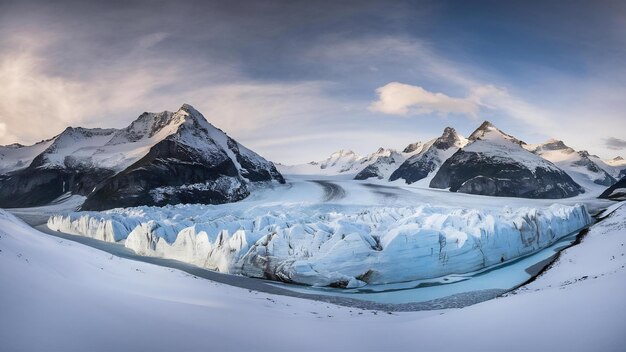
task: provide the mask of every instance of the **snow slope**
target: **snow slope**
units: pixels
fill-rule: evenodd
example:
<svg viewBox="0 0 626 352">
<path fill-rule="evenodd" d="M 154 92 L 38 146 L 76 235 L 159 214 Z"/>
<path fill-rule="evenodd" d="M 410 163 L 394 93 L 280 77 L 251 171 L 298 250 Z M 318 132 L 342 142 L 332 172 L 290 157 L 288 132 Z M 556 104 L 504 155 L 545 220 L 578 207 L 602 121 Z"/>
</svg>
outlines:
<svg viewBox="0 0 626 352">
<path fill-rule="evenodd" d="M 370 178 L 387 179 L 392 172 L 410 156 L 420 151 L 422 146 L 420 141 L 409 146 L 401 153 L 393 149 L 384 148 L 380 148 L 373 153 L 366 156 L 361 156 L 350 150 L 340 150 L 332 154 L 325 160 L 296 165 L 284 165 L 278 164 L 277 168 L 282 174 L 289 175 L 309 175 L 332 176 L 343 176 L 348 179 L 350 178 L 365 179 Z"/>
<path fill-rule="evenodd" d="M 525 149 L 530 151 L 553 163 L 566 172 L 579 184 L 592 192 L 599 193 L 607 187 L 616 182 L 613 176 L 606 172 L 602 166 L 607 167 L 602 160 L 595 162 L 591 160 L 592 156 L 587 151 L 581 151 L 577 152 L 560 141 L 552 139 L 544 143 L 536 145 L 524 145 Z"/>
<path fill-rule="evenodd" d="M 626 324 L 626 276 L 624 251 L 626 220 L 626 208 L 622 207 L 604 221 L 592 227 L 582 243 L 563 252 L 557 264 L 534 282 L 507 296 L 465 308 L 431 312 L 386 313 L 360 310 L 299 299 L 253 292 L 198 279 L 175 270 L 118 258 L 79 244 L 45 235 L 29 227 L 0 209 L 0 337 L 3 350 L 92 351 L 137 350 L 163 351 L 180 350 L 244 350 L 267 351 L 319 350 L 332 351 L 415 351 L 416 347 L 429 351 L 530 351 L 618 351 L 626 344 L 623 328 Z"/>
<path fill-rule="evenodd" d="M 403 163 L 410 154 L 411 153 L 400 153 L 392 149 L 386 149 L 380 148 L 366 159 L 368 165 L 358 172 L 353 178 L 357 180 L 364 180 L 372 178 L 382 180 L 387 180 L 392 173 Z"/>
<path fill-rule="evenodd" d="M 584 206 L 553 206 L 543 209 L 526 208 L 485 211 L 428 206 L 404 207 L 377 207 L 347 206 L 335 208 L 283 204 L 279 206 L 241 207 L 236 211 L 201 205 L 183 205 L 160 208 L 141 207 L 98 212 L 80 212 L 49 217 L 48 227 L 53 230 L 91 237 L 111 242 L 124 241 L 125 246 L 142 255 L 172 258 L 222 272 L 321 286 L 358 286 L 399 282 L 470 272 L 519 257 L 546 247 L 590 223 L 590 218 Z"/>
<path fill-rule="evenodd" d="M 603 160 L 598 157 L 594 155 L 590 155 L 591 160 L 592 160 L 602 168 L 613 177 L 618 180 L 626 176 L 626 160 L 619 156 L 615 158 L 608 160 Z"/>
<path fill-rule="evenodd" d="M 367 164 L 366 158 L 361 156 L 350 150 L 340 150 L 330 155 L 329 157 L 321 161 L 295 165 L 277 165 L 278 170 L 283 174 L 298 175 L 329 175 L 346 174 L 353 175 L 363 169 Z"/>
<path fill-rule="evenodd" d="M 54 142 L 52 139 L 42 141 L 30 146 L 26 146 L 18 144 L 14 144 L 5 146 L 0 146 L 0 175 L 19 170 L 28 167 L 36 157 L 49 147 Z"/>
</svg>

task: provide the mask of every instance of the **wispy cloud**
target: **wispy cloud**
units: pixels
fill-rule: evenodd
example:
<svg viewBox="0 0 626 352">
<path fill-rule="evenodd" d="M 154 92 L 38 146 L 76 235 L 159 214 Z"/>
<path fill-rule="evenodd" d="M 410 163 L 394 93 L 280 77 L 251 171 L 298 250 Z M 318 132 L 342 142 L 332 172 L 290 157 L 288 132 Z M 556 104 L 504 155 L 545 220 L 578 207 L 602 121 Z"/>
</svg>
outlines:
<svg viewBox="0 0 626 352">
<path fill-rule="evenodd" d="M 605 140 L 607 148 L 614 150 L 619 150 L 626 149 L 626 140 L 624 140 L 619 138 L 611 137 L 610 137 Z"/>
<path fill-rule="evenodd" d="M 471 99 L 455 98 L 450 97 L 442 93 L 436 93 L 430 92 L 421 87 L 395 82 L 391 82 L 377 89 L 378 100 L 372 103 L 369 107 L 371 111 L 380 112 L 386 114 L 406 116 L 411 115 L 420 115 L 436 113 L 440 115 L 455 114 L 466 114 L 475 118 L 479 110 L 479 106 L 476 101 L 472 101 Z"/>
<path fill-rule="evenodd" d="M 369 111 L 392 115 L 405 116 L 433 114 L 443 116 L 454 114 L 475 118 L 485 113 L 495 114 L 502 118 L 514 119 L 520 123 L 528 125 L 530 129 L 543 129 L 552 128 L 557 125 L 558 117 L 539 105 L 530 102 L 508 89 L 503 82 L 483 67 L 452 60 L 438 53 L 428 41 L 416 38 L 383 36 L 379 37 L 368 36 L 349 40 L 334 39 L 309 50 L 306 55 L 313 60 L 323 60 L 336 70 L 341 68 L 360 72 L 356 77 L 370 77 L 374 82 L 387 77 L 403 77 L 396 81 L 387 81 L 375 88 L 377 98 L 369 104 Z M 378 70 L 370 70 L 374 66 Z"/>
<path fill-rule="evenodd" d="M 109 65 L 98 64 L 98 70 L 91 70 L 83 75 L 62 75 L 55 72 L 44 53 L 54 47 L 55 41 L 38 40 L 37 32 L 17 34 L 12 40 L 14 49 L 0 53 L 0 95 L 0 145 L 16 142 L 31 143 L 49 137 L 68 126 L 121 127 L 144 111 L 174 110 L 185 102 L 193 104 L 217 126 L 234 135 L 248 137 L 274 129 L 281 124 L 297 125 L 341 109 L 341 105 L 323 93 L 331 83 L 319 81 L 291 82 L 266 82 L 250 80 L 231 66 L 205 60 L 198 62 L 184 56 L 163 58 L 156 46 L 169 36 L 165 33 L 137 37 L 135 48 L 120 55 Z"/>
</svg>

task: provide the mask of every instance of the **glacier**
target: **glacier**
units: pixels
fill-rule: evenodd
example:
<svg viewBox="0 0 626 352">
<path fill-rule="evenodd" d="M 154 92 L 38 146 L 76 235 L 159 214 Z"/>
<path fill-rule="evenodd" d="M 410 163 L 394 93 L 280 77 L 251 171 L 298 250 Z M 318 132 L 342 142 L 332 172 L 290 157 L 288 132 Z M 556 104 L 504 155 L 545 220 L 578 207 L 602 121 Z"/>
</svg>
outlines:
<svg viewBox="0 0 626 352">
<path fill-rule="evenodd" d="M 583 204 L 568 206 L 555 204 L 548 207 L 489 210 L 481 210 L 427 205 L 409 206 L 333 206 L 289 204 L 278 206 L 224 207 L 209 205 L 177 205 L 162 207 L 140 207 L 110 210 L 103 212 L 75 212 L 50 217 L 46 225 L 52 230 L 123 244 L 140 255 L 163 257 L 182 261 L 220 272 L 308 285 L 350 288 L 410 281 L 471 272 L 524 256 L 547 247 L 564 237 L 590 224 L 591 218 Z"/>
</svg>

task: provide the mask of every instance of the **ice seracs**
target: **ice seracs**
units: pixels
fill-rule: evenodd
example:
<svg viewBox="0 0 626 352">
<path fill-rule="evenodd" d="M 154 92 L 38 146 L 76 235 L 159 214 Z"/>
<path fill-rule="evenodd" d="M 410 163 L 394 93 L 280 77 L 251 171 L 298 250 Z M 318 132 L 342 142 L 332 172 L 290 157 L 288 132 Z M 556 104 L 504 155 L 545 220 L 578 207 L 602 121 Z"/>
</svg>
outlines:
<svg viewBox="0 0 626 352">
<path fill-rule="evenodd" d="M 333 210 L 324 207 L 295 205 L 244 207 L 226 213 L 218 207 L 198 205 L 182 205 L 159 208 L 143 207 L 111 210 L 104 212 L 80 212 L 50 217 L 48 224 L 49 229 L 122 243 L 139 254 L 171 258 L 224 272 L 310 285 L 349 287 L 407 281 L 473 271 L 527 254 L 546 247 L 589 224 L 591 220 L 584 206 L 565 206 L 555 205 L 545 208 L 524 208 L 493 211 L 427 206 L 376 207 L 348 206 Z"/>
<path fill-rule="evenodd" d="M 525 143 L 501 131 L 486 120 L 481 126 L 470 135 L 468 144 L 460 149 L 444 162 L 430 183 L 430 187 L 448 189 L 453 192 L 459 192 L 483 195 L 534 198 L 561 198 L 574 196 L 584 192 L 584 189 L 562 170 L 550 162 L 524 149 Z"/>
</svg>

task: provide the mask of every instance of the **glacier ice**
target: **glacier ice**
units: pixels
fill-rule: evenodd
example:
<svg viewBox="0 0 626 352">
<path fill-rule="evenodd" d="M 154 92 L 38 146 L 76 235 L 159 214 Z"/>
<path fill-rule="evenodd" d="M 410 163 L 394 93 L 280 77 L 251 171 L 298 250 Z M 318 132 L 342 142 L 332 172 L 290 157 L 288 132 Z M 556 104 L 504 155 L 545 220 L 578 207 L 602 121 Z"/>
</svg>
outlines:
<svg viewBox="0 0 626 352">
<path fill-rule="evenodd" d="M 416 280 L 470 272 L 526 255 L 546 247 L 589 224 L 591 219 L 584 205 L 510 209 L 506 207 L 498 211 L 441 207 L 428 205 L 395 207 L 323 206 L 268 206 L 226 209 L 208 205 L 177 205 L 162 207 L 141 207 L 111 210 L 104 212 L 78 212 L 50 217 L 48 223 L 50 229 L 112 242 L 123 242 L 125 246 L 142 255 L 171 258 L 222 272 L 317 286 L 355 287 Z"/>
</svg>

